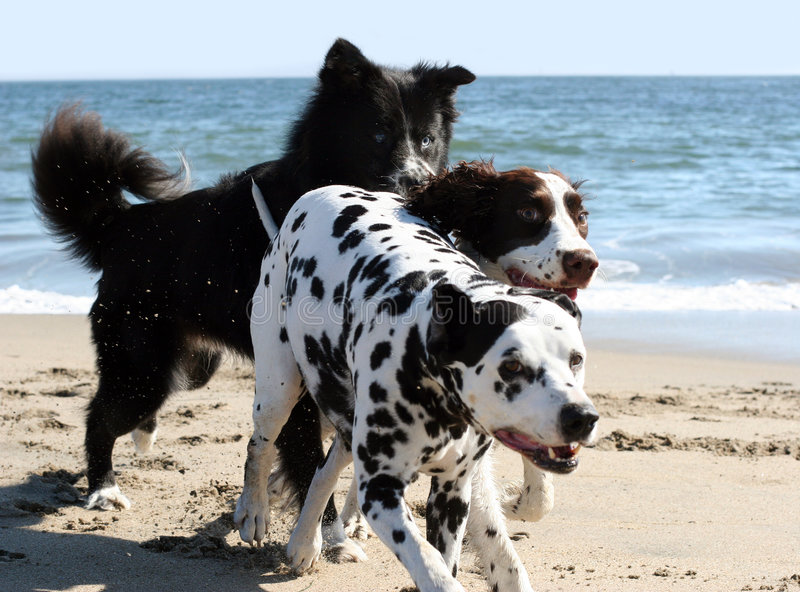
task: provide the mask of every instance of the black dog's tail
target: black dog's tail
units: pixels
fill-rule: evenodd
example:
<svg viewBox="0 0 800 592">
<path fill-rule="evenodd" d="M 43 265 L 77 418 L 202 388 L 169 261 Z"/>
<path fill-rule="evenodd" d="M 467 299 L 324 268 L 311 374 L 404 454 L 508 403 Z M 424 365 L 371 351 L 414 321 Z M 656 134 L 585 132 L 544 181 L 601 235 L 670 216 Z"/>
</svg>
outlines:
<svg viewBox="0 0 800 592">
<path fill-rule="evenodd" d="M 38 147 L 32 155 L 34 196 L 35 204 L 49 230 L 60 240 L 66 243 L 73 255 L 95 270 L 100 270 L 101 239 L 104 229 L 131 205 L 122 194 L 122 189 L 147 200 L 168 200 L 183 194 L 188 190 L 190 183 L 184 162 L 177 173 L 169 172 L 164 163 L 138 148 L 131 148 L 128 138 L 121 133 L 105 129 L 98 113 L 82 111 L 79 105 L 69 105 L 61 108 L 45 127 Z"/>
</svg>

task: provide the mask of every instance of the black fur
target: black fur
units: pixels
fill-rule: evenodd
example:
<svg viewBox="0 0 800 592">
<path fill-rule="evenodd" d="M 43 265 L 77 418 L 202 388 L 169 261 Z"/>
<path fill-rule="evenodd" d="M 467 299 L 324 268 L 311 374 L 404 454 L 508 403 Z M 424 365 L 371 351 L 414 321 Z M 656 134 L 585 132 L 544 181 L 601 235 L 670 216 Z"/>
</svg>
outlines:
<svg viewBox="0 0 800 592">
<path fill-rule="evenodd" d="M 256 181 L 278 226 L 295 200 L 308 190 L 333 183 L 400 191 L 426 179 L 424 168 L 405 166 L 416 155 L 434 172 L 444 169 L 455 116 L 454 95 L 457 86 L 475 79 L 465 68 L 418 65 L 410 70 L 393 70 L 373 64 L 353 45 L 340 39 L 333 44 L 319 73 L 318 87 L 290 132 L 283 157 L 222 178 L 216 185 L 180 196 L 181 174 L 170 174 L 161 162 L 139 149 L 132 149 L 125 135 L 104 128 L 97 114 L 83 113 L 76 105 L 62 108 L 45 128 L 33 159 L 35 203 L 50 230 L 90 268 L 102 271 L 90 316 L 100 378 L 97 394 L 89 405 L 86 438 L 90 494 L 115 483 L 111 459 L 115 439 L 139 426 L 153 431 L 157 410 L 179 385 L 195 387 L 205 384 L 217 367 L 223 347 L 252 359 L 248 310 L 267 238 L 251 196 L 251 182 Z M 313 407 L 305 405 L 294 414 L 280 443 L 292 452 L 291 486 L 305 492 L 321 455 L 318 418 Z M 147 201 L 132 206 L 122 195 L 123 188 Z M 425 135 L 430 139 L 424 150 L 418 146 Z M 299 450 L 310 450 L 305 460 Z"/>
</svg>

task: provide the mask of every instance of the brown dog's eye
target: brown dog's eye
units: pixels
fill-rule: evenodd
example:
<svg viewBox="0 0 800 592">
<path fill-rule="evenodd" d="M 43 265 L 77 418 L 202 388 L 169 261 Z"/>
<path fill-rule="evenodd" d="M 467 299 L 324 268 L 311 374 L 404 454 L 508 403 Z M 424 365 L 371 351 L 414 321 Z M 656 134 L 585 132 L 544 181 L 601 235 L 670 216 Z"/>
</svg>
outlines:
<svg viewBox="0 0 800 592">
<path fill-rule="evenodd" d="M 582 225 L 587 223 L 589 214 L 590 213 L 586 211 L 582 211 L 578 216 L 578 223 Z"/>
<path fill-rule="evenodd" d="M 515 374 L 521 371 L 523 365 L 519 361 L 511 360 L 512 361 L 507 361 L 503 363 L 503 367 L 508 373 Z"/>
<path fill-rule="evenodd" d="M 537 221 L 538 217 L 538 211 L 534 208 L 530 207 L 526 207 L 518 210 L 518 214 L 524 221 L 529 222 L 533 222 Z"/>
</svg>

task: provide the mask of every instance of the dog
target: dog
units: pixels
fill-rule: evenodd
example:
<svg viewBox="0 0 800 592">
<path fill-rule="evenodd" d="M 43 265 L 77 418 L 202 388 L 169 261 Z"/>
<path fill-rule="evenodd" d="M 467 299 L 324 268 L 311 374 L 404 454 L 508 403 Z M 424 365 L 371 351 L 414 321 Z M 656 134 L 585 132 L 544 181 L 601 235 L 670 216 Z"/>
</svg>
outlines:
<svg viewBox="0 0 800 592">
<path fill-rule="evenodd" d="M 458 86 L 474 81 L 474 75 L 461 66 L 436 67 L 422 63 L 406 71 L 382 67 L 368 60 L 355 46 L 340 38 L 332 45 L 319 72 L 317 87 L 299 119 L 292 125 L 282 157 L 224 177 L 212 187 L 188 193 L 182 172 L 170 173 L 162 162 L 138 148 L 134 149 L 123 134 L 104 128 L 98 115 L 70 105 L 59 110 L 45 128 L 33 157 L 34 202 L 50 230 L 90 269 L 101 272 L 90 317 L 99 375 L 98 389 L 88 408 L 85 441 L 89 490 L 86 508 L 123 509 L 131 505 L 116 483 L 112 463 L 113 446 L 118 437 L 132 431 L 138 450 L 148 450 L 155 438 L 156 414 L 170 393 L 182 388 L 197 388 L 209 381 L 226 349 L 249 359 L 253 356 L 248 317 L 249 302 L 258 281 L 259 264 L 267 237 L 251 197 L 254 187 L 267 198 L 269 215 L 279 226 L 295 200 L 310 189 L 338 182 L 402 193 L 445 167 L 456 112 L 453 97 Z M 294 451 L 288 477 L 299 491 L 305 490 L 323 456 L 317 410 L 307 397 L 294 413 L 278 445 Z M 123 196 L 123 188 L 146 201 L 132 206 Z"/>
<path fill-rule="evenodd" d="M 253 407 L 254 433 L 249 442 L 244 487 L 233 517 L 245 542 L 262 541 L 269 527 L 268 475 L 276 455 L 275 440 L 305 386 L 338 432 L 325 463 L 319 468 L 286 551 L 295 570 L 304 571 L 315 565 L 321 549 L 320 521 L 341 470 L 354 459 L 360 509 L 379 538 L 396 554 L 422 592 L 463 590 L 455 578 L 461 543 L 467 520 L 493 590 L 531 590 L 527 575 L 509 539 L 492 480 L 481 468 L 494 439 L 524 455 L 540 468 L 565 474 L 577 468 L 579 446 L 593 441 L 598 416 L 583 389 L 585 351 L 578 325 L 579 311 L 568 296 L 554 292 L 512 287 L 481 274 L 477 264 L 455 248 L 442 231 L 405 210 L 402 196 L 339 186 L 308 193 L 294 205 L 262 262 L 261 277 L 253 297 L 251 324 L 256 366 L 256 394 Z M 427 540 L 417 531 L 402 495 L 418 471 L 433 475 L 427 513 Z M 559 175 L 529 171 L 545 186 Z"/>
<path fill-rule="evenodd" d="M 584 195 L 579 191 L 583 181 L 574 182 L 554 169 L 546 177 L 524 167 L 500 175 L 490 162 L 462 163 L 449 175 L 443 173 L 441 182 L 412 189 L 407 208 L 415 214 L 456 237 L 456 246 L 479 264 L 481 271 L 496 280 L 512 285 L 561 292 L 576 300 L 579 289 L 586 289 L 591 282 L 599 265 L 598 257 L 587 241 L 589 227 Z M 540 471 L 523 457 L 523 481 L 506 489 L 503 506 L 507 518 L 537 522 L 551 511 L 554 503 L 554 490 L 551 473 Z M 351 495 L 342 513 L 346 523 L 357 525 L 359 518 Z M 358 532 L 359 526 L 350 526 L 349 531 Z"/>
<path fill-rule="evenodd" d="M 409 192 L 405 208 L 454 237 L 457 248 L 479 264 L 481 271 L 494 279 L 512 285 L 562 292 L 575 301 L 579 289 L 587 288 L 598 266 L 597 257 L 588 242 L 588 213 L 581 190 L 582 181 L 574 182 L 556 170 L 545 175 L 524 167 L 512 171 L 498 172 L 491 162 L 478 161 L 470 163 L 463 162 Z M 549 513 L 554 503 L 554 489 L 551 474 L 539 470 L 523 457 L 523 479 L 521 484 L 512 484 L 504 493 L 503 512 L 509 518 L 536 522 Z M 356 501 L 355 490 L 351 488 L 341 514 L 346 534 L 357 539 L 366 539 L 367 531 Z"/>
</svg>

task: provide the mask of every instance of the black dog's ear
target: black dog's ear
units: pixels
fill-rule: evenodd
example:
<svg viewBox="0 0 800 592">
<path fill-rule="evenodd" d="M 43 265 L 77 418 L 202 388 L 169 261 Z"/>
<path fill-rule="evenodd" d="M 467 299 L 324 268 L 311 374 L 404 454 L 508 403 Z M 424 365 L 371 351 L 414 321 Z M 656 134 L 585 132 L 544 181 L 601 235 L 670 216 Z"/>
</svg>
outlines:
<svg viewBox="0 0 800 592">
<path fill-rule="evenodd" d="M 530 291 L 526 290 L 526 293 L 530 293 L 535 297 L 551 301 L 558 305 L 576 319 L 579 328 L 580 328 L 582 319 L 582 314 L 579 308 L 575 302 L 565 294 L 558 292 L 547 290 L 536 290 Z"/>
<path fill-rule="evenodd" d="M 376 66 L 366 58 L 358 48 L 347 40 L 339 38 L 332 45 L 327 54 L 322 68 L 319 73 L 319 79 L 325 84 L 357 85 L 362 83 L 365 77 L 376 70 Z"/>
<path fill-rule="evenodd" d="M 436 76 L 437 82 L 442 86 L 451 88 L 453 91 L 458 86 L 470 84 L 477 78 L 472 72 L 461 66 L 448 66 L 437 71 Z"/>
<path fill-rule="evenodd" d="M 470 326 L 474 325 L 476 317 L 475 306 L 466 294 L 452 284 L 441 284 L 434 287 L 432 293 L 432 318 L 427 337 L 427 352 L 436 359 L 445 366 L 455 360 L 457 352 L 463 347 Z"/>
<path fill-rule="evenodd" d="M 424 185 L 412 189 L 404 207 L 413 214 L 437 226 L 446 233 L 453 232 L 460 238 L 470 241 L 485 231 L 487 224 L 491 224 L 491 217 L 495 196 L 500 185 L 500 175 L 495 169 L 491 162 L 481 161 L 466 162 L 462 161 L 455 167 L 431 179 Z"/>
</svg>

